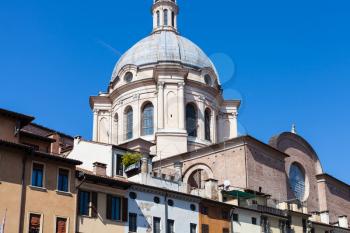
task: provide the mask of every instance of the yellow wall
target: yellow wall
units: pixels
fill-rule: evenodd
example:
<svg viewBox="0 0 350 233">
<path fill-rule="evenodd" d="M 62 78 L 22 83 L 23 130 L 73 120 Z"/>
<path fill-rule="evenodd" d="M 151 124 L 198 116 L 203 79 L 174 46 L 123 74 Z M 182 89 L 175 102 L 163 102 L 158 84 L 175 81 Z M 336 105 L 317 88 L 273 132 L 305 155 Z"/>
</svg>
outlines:
<svg viewBox="0 0 350 233">
<path fill-rule="evenodd" d="M 74 168 L 63 164 L 55 163 L 49 163 L 39 159 L 33 161 L 39 162 L 43 162 L 45 166 L 44 183 L 44 189 L 40 189 L 29 186 L 26 187 L 26 194 L 25 217 L 24 232 L 28 232 L 29 222 L 29 214 L 32 213 L 42 214 L 43 222 L 43 232 L 55 232 L 56 217 L 63 217 L 68 219 L 69 229 L 71 233 L 75 232 L 76 192 L 74 185 L 75 177 Z M 70 169 L 70 192 L 66 194 L 57 192 L 57 186 L 58 168 Z M 26 180 L 27 184 L 31 184 L 31 173 L 33 160 L 28 160 L 26 166 Z"/>
<path fill-rule="evenodd" d="M 13 150 L 5 150 L 0 147 L 0 222 L 1 222 L 7 208 L 6 232 L 18 232 L 19 222 L 20 205 L 21 183 L 20 175 L 22 170 L 21 165 L 23 156 L 17 153 L 21 153 L 21 152 Z"/>
</svg>

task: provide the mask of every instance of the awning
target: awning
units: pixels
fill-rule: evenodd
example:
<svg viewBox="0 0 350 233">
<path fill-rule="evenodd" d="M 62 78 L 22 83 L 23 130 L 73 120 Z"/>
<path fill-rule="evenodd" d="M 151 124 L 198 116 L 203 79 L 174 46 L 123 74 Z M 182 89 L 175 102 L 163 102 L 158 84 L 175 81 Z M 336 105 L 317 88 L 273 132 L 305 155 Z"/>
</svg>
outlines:
<svg viewBox="0 0 350 233">
<path fill-rule="evenodd" d="M 235 190 L 231 190 L 233 191 L 224 191 L 223 193 L 227 195 L 229 195 L 233 197 L 240 198 L 247 198 L 245 199 L 255 198 L 256 196 L 256 195 L 249 193 L 241 191 Z"/>
</svg>

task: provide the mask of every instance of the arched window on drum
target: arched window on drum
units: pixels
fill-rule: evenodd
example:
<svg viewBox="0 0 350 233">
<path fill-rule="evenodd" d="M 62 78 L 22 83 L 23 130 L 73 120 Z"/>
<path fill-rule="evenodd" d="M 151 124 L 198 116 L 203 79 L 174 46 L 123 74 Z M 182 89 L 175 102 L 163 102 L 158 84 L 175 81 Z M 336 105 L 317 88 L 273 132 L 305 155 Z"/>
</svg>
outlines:
<svg viewBox="0 0 350 233">
<path fill-rule="evenodd" d="M 125 110 L 124 116 L 125 120 L 125 139 L 128 140 L 133 138 L 133 111 L 132 107 L 128 106 Z"/>
<path fill-rule="evenodd" d="M 205 139 L 209 141 L 211 141 L 211 116 L 212 114 L 210 109 L 208 107 L 205 111 L 205 118 L 204 116 L 205 124 Z"/>
<path fill-rule="evenodd" d="M 153 135 L 154 131 L 154 108 L 152 104 L 153 103 L 147 103 L 142 109 L 142 135 L 144 136 L 149 135 Z"/>
<path fill-rule="evenodd" d="M 186 107 L 186 127 L 188 135 L 188 136 L 193 137 L 197 137 L 197 110 L 196 106 L 192 103 L 188 103 Z"/>
</svg>

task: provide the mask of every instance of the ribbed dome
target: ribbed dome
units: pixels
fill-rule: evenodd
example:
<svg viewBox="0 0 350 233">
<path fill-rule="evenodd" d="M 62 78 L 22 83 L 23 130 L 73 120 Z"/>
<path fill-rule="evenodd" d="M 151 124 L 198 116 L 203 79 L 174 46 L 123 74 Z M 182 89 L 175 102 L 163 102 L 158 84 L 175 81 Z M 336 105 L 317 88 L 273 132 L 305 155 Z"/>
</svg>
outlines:
<svg viewBox="0 0 350 233">
<path fill-rule="evenodd" d="M 161 32 L 154 33 L 138 42 L 131 48 L 120 58 L 115 67 L 112 76 L 112 82 L 119 72 L 125 65 L 134 65 L 138 66 L 156 64 L 162 62 L 175 62 L 187 66 L 195 68 L 212 68 L 216 74 L 216 70 L 213 64 L 209 58 L 199 47 L 189 40 L 171 31 L 159 31 Z"/>
</svg>

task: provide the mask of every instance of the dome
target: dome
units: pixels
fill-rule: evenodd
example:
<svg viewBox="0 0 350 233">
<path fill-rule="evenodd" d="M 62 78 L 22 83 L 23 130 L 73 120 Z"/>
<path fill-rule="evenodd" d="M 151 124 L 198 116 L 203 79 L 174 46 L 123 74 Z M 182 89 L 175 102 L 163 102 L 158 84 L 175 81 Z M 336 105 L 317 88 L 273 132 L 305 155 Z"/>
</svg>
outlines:
<svg viewBox="0 0 350 233">
<path fill-rule="evenodd" d="M 162 62 L 170 62 L 179 63 L 186 66 L 195 68 L 197 69 L 210 68 L 217 74 L 214 66 L 212 62 L 209 58 L 199 47 L 189 40 L 171 31 L 164 31 L 166 30 L 154 33 L 138 42 L 131 48 L 120 58 L 115 67 L 112 76 L 112 82 L 123 67 L 127 65 L 134 65 L 139 66 L 156 64 Z"/>
</svg>

